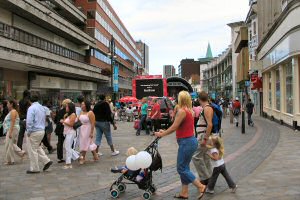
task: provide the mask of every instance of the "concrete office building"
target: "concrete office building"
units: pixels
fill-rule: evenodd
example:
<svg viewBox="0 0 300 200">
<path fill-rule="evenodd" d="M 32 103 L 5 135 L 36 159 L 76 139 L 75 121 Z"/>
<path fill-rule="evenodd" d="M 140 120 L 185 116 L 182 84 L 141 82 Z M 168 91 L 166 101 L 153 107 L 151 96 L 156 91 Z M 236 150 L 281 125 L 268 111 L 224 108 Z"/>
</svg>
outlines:
<svg viewBox="0 0 300 200">
<path fill-rule="evenodd" d="M 137 47 L 140 52 L 141 52 L 142 58 L 142 64 L 140 68 L 139 69 L 139 73 L 137 74 L 142 75 L 149 75 L 149 49 L 148 45 L 140 40 L 136 42 Z"/>
<path fill-rule="evenodd" d="M 299 26 L 300 22 L 300 2 L 297 0 L 276 0 L 268 1 L 258 0 L 257 3 L 258 29 L 258 39 L 259 43 L 257 49 L 257 58 L 262 64 L 263 86 L 263 112 L 271 118 L 282 122 L 295 127 L 296 129 L 300 124 L 300 73 L 300 30 Z"/>
<path fill-rule="evenodd" d="M 176 75 L 175 68 L 173 65 L 164 65 L 163 68 L 163 78 L 168 78 L 172 77 Z"/>
<path fill-rule="evenodd" d="M 75 0 L 76 7 L 81 7 L 83 12 L 87 15 L 87 24 L 86 31 L 91 37 L 96 39 L 96 46 L 90 50 L 90 63 L 94 65 L 105 69 L 109 71 L 111 68 L 111 60 L 109 56 L 110 50 L 110 43 L 113 37 L 115 42 L 116 63 L 119 67 L 119 97 L 131 95 L 132 91 L 132 78 L 137 74 L 138 70 L 142 65 L 142 53 L 139 51 L 135 41 L 122 22 L 112 7 L 107 0 Z"/>
<path fill-rule="evenodd" d="M 82 93 L 91 98 L 95 97 L 97 89 L 107 83 L 109 78 L 102 75 L 100 67 L 89 64 L 87 54 L 91 48 L 97 48 L 95 39 L 84 32 L 87 18 L 71 1 L 52 0 L 46 1 L 33 0 L 29 1 L 9 0 L 2 0 L 0 4 L 0 98 L 9 97 L 20 99 L 24 89 L 36 90 L 40 92 L 43 98 L 51 101 L 53 105 L 59 105 L 59 101 L 65 98 L 70 98 L 75 100 L 78 95 Z"/>
</svg>

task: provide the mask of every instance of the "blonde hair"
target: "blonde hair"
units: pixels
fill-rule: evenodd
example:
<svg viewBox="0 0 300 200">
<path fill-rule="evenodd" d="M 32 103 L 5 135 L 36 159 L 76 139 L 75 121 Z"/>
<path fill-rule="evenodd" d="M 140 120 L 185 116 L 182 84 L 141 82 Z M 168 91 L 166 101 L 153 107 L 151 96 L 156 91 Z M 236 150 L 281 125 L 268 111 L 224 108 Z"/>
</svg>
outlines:
<svg viewBox="0 0 300 200">
<path fill-rule="evenodd" d="M 189 109 L 192 113 L 192 100 L 190 94 L 186 91 L 181 91 L 178 96 L 178 104 L 179 108 L 185 108 L 185 107 Z"/>
<path fill-rule="evenodd" d="M 64 99 L 62 103 L 62 106 L 65 108 L 67 104 L 71 103 L 72 101 L 69 99 Z"/>
<path fill-rule="evenodd" d="M 129 156 L 135 155 L 139 152 L 133 147 L 130 147 L 127 151 L 126 155 Z"/>
<path fill-rule="evenodd" d="M 221 137 L 217 136 L 214 136 L 212 137 L 215 148 L 218 149 L 219 153 L 219 156 L 220 158 L 224 156 L 225 152 L 223 139 Z"/>
</svg>

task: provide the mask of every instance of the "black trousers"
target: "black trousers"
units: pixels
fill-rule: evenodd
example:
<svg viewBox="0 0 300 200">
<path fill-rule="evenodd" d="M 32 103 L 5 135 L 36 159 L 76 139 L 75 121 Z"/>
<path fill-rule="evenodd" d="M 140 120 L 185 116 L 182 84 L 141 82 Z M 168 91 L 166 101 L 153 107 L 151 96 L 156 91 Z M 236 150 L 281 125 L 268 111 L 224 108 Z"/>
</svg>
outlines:
<svg viewBox="0 0 300 200">
<path fill-rule="evenodd" d="M 236 184 L 234 183 L 227 170 L 225 164 L 222 165 L 218 167 L 216 167 L 213 169 L 213 173 L 210 179 L 209 178 L 208 189 L 210 190 L 214 190 L 215 185 L 220 174 L 222 174 L 226 181 L 229 187 L 230 188 L 232 189 L 236 187 Z"/>
<path fill-rule="evenodd" d="M 47 146 L 47 150 L 50 152 L 53 148 L 50 143 L 48 139 L 47 135 L 45 132 L 43 139 L 42 138 L 42 143 L 43 143 L 46 148 Z"/>
<path fill-rule="evenodd" d="M 20 125 L 20 129 L 17 142 L 17 145 L 21 150 L 22 148 L 24 136 L 26 129 L 26 121 L 21 120 L 19 124 Z"/>
<path fill-rule="evenodd" d="M 57 151 L 57 159 L 59 160 L 63 160 L 63 146 L 65 138 L 63 134 L 59 134 L 56 136 L 58 136 Z"/>
<path fill-rule="evenodd" d="M 161 128 L 160 119 L 152 119 L 153 130 L 156 132 L 158 132 Z"/>
</svg>

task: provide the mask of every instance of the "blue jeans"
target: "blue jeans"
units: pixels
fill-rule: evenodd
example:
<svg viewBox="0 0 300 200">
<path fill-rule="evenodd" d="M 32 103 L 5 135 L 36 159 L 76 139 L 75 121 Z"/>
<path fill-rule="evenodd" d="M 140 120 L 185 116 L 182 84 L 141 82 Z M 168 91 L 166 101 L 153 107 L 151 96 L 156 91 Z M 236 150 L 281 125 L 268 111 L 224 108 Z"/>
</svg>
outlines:
<svg viewBox="0 0 300 200">
<path fill-rule="evenodd" d="M 142 115 L 141 118 L 139 125 L 139 129 L 138 127 L 137 133 L 140 133 L 140 130 L 141 132 L 143 125 L 145 129 L 147 134 L 149 134 L 149 131 L 147 123 L 147 115 Z"/>
<path fill-rule="evenodd" d="M 96 140 L 95 142 L 97 146 L 100 146 L 101 144 L 101 142 L 103 134 L 105 135 L 108 145 L 112 146 L 113 145 L 112 140 L 111 127 L 109 122 L 101 122 L 97 121 L 95 126 L 96 128 Z"/>
<path fill-rule="evenodd" d="M 190 167 L 190 163 L 194 154 L 197 149 L 198 145 L 198 142 L 196 138 L 195 137 L 192 137 L 188 138 L 176 139 L 179 146 L 177 158 L 177 171 L 180 176 L 181 181 L 183 185 L 187 185 L 195 181 L 196 178 L 194 174 L 191 172 Z"/>
</svg>

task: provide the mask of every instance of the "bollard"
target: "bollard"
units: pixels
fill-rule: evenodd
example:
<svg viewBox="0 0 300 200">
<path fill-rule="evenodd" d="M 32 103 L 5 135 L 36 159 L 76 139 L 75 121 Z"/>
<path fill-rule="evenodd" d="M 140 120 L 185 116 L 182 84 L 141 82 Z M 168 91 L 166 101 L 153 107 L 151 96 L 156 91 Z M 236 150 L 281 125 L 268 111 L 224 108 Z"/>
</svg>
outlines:
<svg viewBox="0 0 300 200">
<path fill-rule="evenodd" d="M 241 129 L 243 135 L 244 133 L 245 135 L 245 112 L 246 111 L 242 110 L 242 126 L 241 127 L 242 131 Z"/>
</svg>

